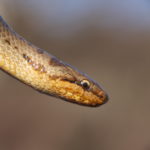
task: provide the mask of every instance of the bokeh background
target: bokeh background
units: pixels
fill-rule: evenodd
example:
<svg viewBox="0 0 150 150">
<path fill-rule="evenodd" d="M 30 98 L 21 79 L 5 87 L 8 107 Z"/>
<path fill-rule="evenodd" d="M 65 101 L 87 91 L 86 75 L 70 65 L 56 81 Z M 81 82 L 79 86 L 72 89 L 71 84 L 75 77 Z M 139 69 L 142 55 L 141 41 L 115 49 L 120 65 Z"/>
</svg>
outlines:
<svg viewBox="0 0 150 150">
<path fill-rule="evenodd" d="M 150 0 L 127 0 L 125 1 L 115 0 L 44 0 L 40 1 L 32 0 L 0 0 L 0 14 L 17 32 L 36 45 L 48 51 L 52 54 L 87 73 L 93 78 L 104 86 L 110 97 L 110 101 L 106 104 L 97 108 L 89 108 L 65 102 L 61 100 L 44 95 L 37 92 L 2 72 L 0 72 L 0 149 L 5 150 L 99 150 L 149 150 L 150 148 L 150 60 Z"/>
</svg>

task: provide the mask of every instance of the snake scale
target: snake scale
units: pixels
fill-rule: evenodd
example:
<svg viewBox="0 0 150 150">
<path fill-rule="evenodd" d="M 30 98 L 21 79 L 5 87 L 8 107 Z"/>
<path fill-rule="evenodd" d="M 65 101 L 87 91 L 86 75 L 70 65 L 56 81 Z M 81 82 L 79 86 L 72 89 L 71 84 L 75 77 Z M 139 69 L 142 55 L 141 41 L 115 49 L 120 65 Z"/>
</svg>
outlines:
<svg viewBox="0 0 150 150">
<path fill-rule="evenodd" d="M 100 87 L 98 83 L 97 83 L 85 74 L 79 71 L 75 68 L 68 64 L 58 59 L 54 56 L 32 44 L 19 35 L 6 23 L 2 17 L 0 17 L 0 69 L 19 80 L 37 90 L 43 93 L 56 97 L 63 99 L 67 101 L 87 106 L 98 106 L 107 102 L 108 101 L 108 97 L 105 91 Z"/>
</svg>

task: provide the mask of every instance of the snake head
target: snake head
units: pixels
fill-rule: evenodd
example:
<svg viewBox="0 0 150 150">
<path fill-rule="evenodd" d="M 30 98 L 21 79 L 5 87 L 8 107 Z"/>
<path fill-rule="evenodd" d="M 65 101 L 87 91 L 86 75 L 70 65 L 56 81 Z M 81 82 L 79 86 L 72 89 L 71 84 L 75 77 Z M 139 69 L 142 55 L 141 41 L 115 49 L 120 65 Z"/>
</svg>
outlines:
<svg viewBox="0 0 150 150">
<path fill-rule="evenodd" d="M 75 68 L 69 65 L 65 64 L 58 68 L 59 71 L 57 72 L 60 72 L 58 78 L 57 76 L 54 84 L 52 84 L 56 87 L 51 88 L 56 90 L 53 92 L 57 94 L 53 94 L 54 96 L 57 95 L 57 97 L 59 97 L 67 101 L 87 106 L 91 106 L 95 107 L 103 104 L 107 102 L 108 101 L 108 97 L 107 93 L 103 90 L 101 86 L 93 80 L 87 75 L 79 71 Z"/>
<path fill-rule="evenodd" d="M 103 104 L 107 102 L 108 100 L 108 96 L 104 90 L 102 89 L 100 85 L 91 79 L 86 75 L 81 73 L 80 72 L 80 76 L 78 72 L 78 77 L 75 78 L 74 82 L 71 82 L 69 86 L 70 88 L 70 90 L 69 90 L 72 96 L 68 98 L 71 101 L 82 105 L 91 106 L 98 106 Z"/>
</svg>

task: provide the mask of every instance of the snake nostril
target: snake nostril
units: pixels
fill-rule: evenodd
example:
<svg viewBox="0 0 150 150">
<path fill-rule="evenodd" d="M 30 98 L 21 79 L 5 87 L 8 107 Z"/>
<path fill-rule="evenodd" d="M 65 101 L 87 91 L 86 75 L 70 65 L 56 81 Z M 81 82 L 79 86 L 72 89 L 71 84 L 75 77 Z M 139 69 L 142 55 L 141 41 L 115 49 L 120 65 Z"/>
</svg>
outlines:
<svg viewBox="0 0 150 150">
<path fill-rule="evenodd" d="M 98 96 L 102 99 L 104 99 L 104 95 L 102 95 Z"/>
<path fill-rule="evenodd" d="M 102 99 L 105 104 L 109 99 L 108 93 L 107 95 L 105 92 L 101 91 L 99 94 L 100 99 Z"/>
</svg>

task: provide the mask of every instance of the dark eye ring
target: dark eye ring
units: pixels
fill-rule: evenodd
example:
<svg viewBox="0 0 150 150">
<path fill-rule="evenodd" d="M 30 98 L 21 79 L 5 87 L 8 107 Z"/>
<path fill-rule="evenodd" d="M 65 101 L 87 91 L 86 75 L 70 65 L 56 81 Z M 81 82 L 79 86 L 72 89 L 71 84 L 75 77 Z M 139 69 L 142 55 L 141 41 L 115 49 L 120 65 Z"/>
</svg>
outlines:
<svg viewBox="0 0 150 150">
<path fill-rule="evenodd" d="M 89 81 L 84 79 L 84 80 L 81 81 L 81 86 L 86 89 L 89 89 L 90 87 L 90 82 Z"/>
</svg>

